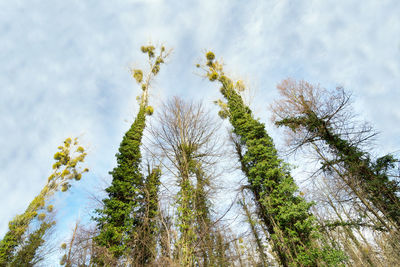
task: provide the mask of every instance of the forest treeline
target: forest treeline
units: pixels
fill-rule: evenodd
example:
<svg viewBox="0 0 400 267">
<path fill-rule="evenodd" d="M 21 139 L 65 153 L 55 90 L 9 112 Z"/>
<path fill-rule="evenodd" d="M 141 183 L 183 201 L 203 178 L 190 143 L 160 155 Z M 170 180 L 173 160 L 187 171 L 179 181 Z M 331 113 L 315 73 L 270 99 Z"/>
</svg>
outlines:
<svg viewBox="0 0 400 267">
<path fill-rule="evenodd" d="M 398 160 L 393 153 L 377 157 L 372 145 L 376 132 L 368 124 L 358 122 L 351 106 L 351 94 L 340 87 L 330 90 L 302 81 L 285 79 L 277 87 L 281 97 L 268 106 L 273 114 L 272 122 L 278 127 L 284 128 L 287 153 L 295 154 L 299 164 L 306 162 L 318 167 L 306 178 L 307 188 L 299 188 L 292 174 L 291 166 L 282 159 L 264 125 L 254 114 L 243 98 L 247 89 L 242 80 L 234 80 L 225 73 L 223 65 L 212 52 L 207 52 L 203 63 L 195 65 L 210 82 L 218 84 L 221 98 L 216 100 L 219 118 L 200 102 L 189 102 L 177 97 L 164 101 L 155 114 L 149 98 L 152 83 L 171 52 L 163 46 L 157 47 L 151 45 L 140 48 L 148 60 L 148 70 L 132 69 L 132 74 L 142 92 L 138 97 L 138 111 L 132 124 L 123 137 L 116 155 L 116 166 L 110 171 L 111 183 L 105 190 L 101 205 L 92 212 L 91 222 L 76 222 L 68 240 L 55 246 L 51 241 L 56 223 L 53 197 L 60 191 L 65 192 L 89 170 L 81 166 L 87 154 L 76 138 L 67 138 L 54 155 L 53 171 L 42 190 L 27 207 L 26 211 L 10 221 L 8 230 L 0 243 L 0 266 L 39 266 L 48 264 L 48 259 L 61 249 L 63 255 L 59 264 L 63 266 L 327 266 L 400 266 L 400 192 Z M 243 179 L 237 179 L 234 202 L 225 204 L 229 208 L 222 213 L 215 205 L 216 196 L 223 191 L 217 181 L 224 175 L 220 165 L 227 156 L 234 157 L 233 168 L 240 170 Z M 225 119 L 229 129 L 229 135 L 221 131 L 220 119 Z M 232 225 L 232 220 L 242 220 L 244 231 Z"/>
</svg>

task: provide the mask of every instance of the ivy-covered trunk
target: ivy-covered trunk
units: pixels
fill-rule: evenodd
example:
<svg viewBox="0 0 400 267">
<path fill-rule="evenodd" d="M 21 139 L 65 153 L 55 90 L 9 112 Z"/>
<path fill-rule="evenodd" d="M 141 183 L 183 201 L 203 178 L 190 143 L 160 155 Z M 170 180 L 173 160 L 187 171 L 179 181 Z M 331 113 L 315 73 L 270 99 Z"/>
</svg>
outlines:
<svg viewBox="0 0 400 267">
<path fill-rule="evenodd" d="M 158 192 L 160 173 L 158 167 L 150 172 L 146 179 L 141 172 L 141 148 L 143 132 L 146 125 L 146 116 L 153 114 L 153 108 L 148 105 L 148 91 L 151 81 L 159 71 L 160 67 L 168 53 L 165 52 L 165 48 L 161 47 L 159 55 L 155 56 L 155 46 L 146 46 L 141 48 L 142 52 L 148 54 L 150 69 L 148 75 L 144 78 L 142 70 L 136 69 L 132 71 L 133 76 L 144 92 L 138 98 L 140 104 L 138 113 L 134 122 L 124 136 L 117 154 L 117 166 L 110 173 L 113 179 L 110 187 L 106 189 L 108 197 L 103 200 L 104 208 L 96 210 L 98 215 L 96 219 L 100 233 L 95 239 L 98 245 L 105 247 L 117 258 L 125 258 L 121 260 L 136 266 L 142 266 L 149 263 L 156 257 L 156 231 L 155 222 L 158 212 Z M 102 262 L 101 258 L 96 260 Z"/>
<path fill-rule="evenodd" d="M 390 178 L 389 172 L 394 169 L 397 160 L 391 155 L 382 156 L 375 161 L 371 160 L 370 154 L 359 148 L 357 142 L 353 143 L 345 138 L 342 133 L 350 133 L 346 136 L 357 136 L 362 140 L 361 135 L 372 131 L 368 129 L 361 129 L 357 134 L 356 126 L 349 121 L 341 121 L 336 117 L 349 117 L 346 111 L 349 101 L 349 97 L 341 87 L 334 92 L 329 92 L 322 88 L 315 87 L 304 81 L 297 82 L 290 80 L 286 80 L 279 86 L 285 105 L 279 104 L 283 102 L 277 102 L 275 112 L 280 119 L 275 122 L 277 126 L 287 126 L 293 133 L 302 132 L 308 137 L 298 142 L 302 145 L 319 141 L 324 142 L 329 153 L 333 156 L 333 160 L 323 158 L 322 170 L 336 172 L 363 203 L 369 211 L 377 217 L 382 225 L 387 227 L 387 220 L 400 231 L 400 187 L 398 181 Z M 383 214 L 386 220 L 382 220 L 379 211 Z M 319 107 L 323 105 L 331 108 Z M 337 125 L 351 125 L 346 127 Z M 325 99 L 330 102 L 325 103 Z"/>
<path fill-rule="evenodd" d="M 398 195 L 400 188 L 397 182 L 389 179 L 386 170 L 393 168 L 394 164 L 397 160 L 390 155 L 380 158 L 375 162 L 371 162 L 369 155 L 358 148 L 351 145 L 337 134 L 333 133 L 329 126 L 329 122 L 319 118 L 313 111 L 309 110 L 304 118 L 304 126 L 310 131 L 317 131 L 319 136 L 325 141 L 333 152 L 337 157 L 336 162 L 342 163 L 348 173 L 343 176 L 354 188 L 358 187 L 362 194 L 369 201 L 390 221 L 395 224 L 398 231 L 400 231 L 400 199 Z M 332 162 L 325 162 L 325 168 L 329 169 Z"/>
<path fill-rule="evenodd" d="M 220 116 L 228 117 L 233 129 L 233 133 L 238 136 L 244 147 L 244 154 L 240 156 L 242 170 L 248 179 L 249 187 L 254 196 L 258 211 L 258 215 L 269 234 L 269 239 L 280 263 L 284 266 L 314 266 L 322 264 L 334 265 L 339 263 L 342 259 L 339 252 L 335 257 L 327 257 L 328 253 L 337 252 L 332 248 L 328 248 L 329 252 L 320 248 L 314 241 L 319 235 L 319 231 L 316 225 L 314 217 L 310 214 L 309 210 L 312 205 L 297 193 L 297 187 L 286 165 L 279 159 L 271 137 L 267 133 L 263 124 L 254 118 L 249 107 L 244 104 L 240 91 L 244 89 L 242 82 L 235 83 L 225 75 L 221 64 L 214 60 L 215 56 L 211 51 L 206 54 L 207 63 L 204 67 L 207 73 L 207 77 L 212 81 L 219 81 L 222 86 L 220 90 L 227 103 L 218 101 L 221 107 Z"/>
<path fill-rule="evenodd" d="M 73 139 L 67 138 L 62 146 L 57 147 L 59 151 L 54 154 L 55 162 L 52 167 L 54 171 L 48 178 L 45 186 L 29 205 L 23 214 L 16 216 L 13 220 L 9 222 L 9 228 L 4 237 L 0 242 L 0 266 L 18 266 L 23 263 L 30 264 L 34 257 L 37 250 L 44 242 L 43 235 L 56 223 L 48 217 L 54 209 L 53 205 L 47 205 L 47 203 L 54 194 L 59 191 L 66 192 L 71 186 L 71 180 L 81 180 L 83 173 L 88 172 L 87 168 L 81 170 L 80 163 L 83 162 L 87 154 L 82 146 L 79 146 L 77 138 Z M 32 228 L 34 222 L 38 223 L 36 229 Z M 28 235 L 29 230 L 34 230 Z"/>
<path fill-rule="evenodd" d="M 100 216 L 96 218 L 101 233 L 96 238 L 96 242 L 101 246 L 107 247 L 113 254 L 117 258 L 123 255 L 136 232 L 134 231 L 139 225 L 141 216 L 143 212 L 141 208 L 141 190 L 143 186 L 143 176 L 140 171 L 141 155 L 140 148 L 143 130 L 145 126 L 145 107 L 141 107 L 136 119 L 124 137 L 117 155 L 117 160 L 118 166 L 110 173 L 113 177 L 111 186 L 106 189 L 109 198 L 103 199 L 104 207 L 96 211 Z"/>
<path fill-rule="evenodd" d="M 182 266 L 211 266 L 216 254 L 210 211 L 211 204 L 209 192 L 212 187 L 212 176 L 206 172 L 214 170 L 214 161 L 217 154 L 218 145 L 215 140 L 217 140 L 215 135 L 218 125 L 210 117 L 208 113 L 200 104 L 188 103 L 177 97 L 175 97 L 169 101 L 165 102 L 158 117 L 158 125 L 151 130 L 154 138 L 154 145 L 161 149 L 166 167 L 175 178 L 178 189 L 175 202 L 176 212 L 176 223 L 179 234 L 175 243 L 174 260 Z"/>
</svg>

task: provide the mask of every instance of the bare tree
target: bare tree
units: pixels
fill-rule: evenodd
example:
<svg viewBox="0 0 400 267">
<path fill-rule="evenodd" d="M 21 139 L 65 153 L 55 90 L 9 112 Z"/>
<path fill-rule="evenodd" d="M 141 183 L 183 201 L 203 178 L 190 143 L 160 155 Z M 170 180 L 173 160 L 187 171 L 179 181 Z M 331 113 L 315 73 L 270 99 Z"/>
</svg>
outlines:
<svg viewBox="0 0 400 267">
<path fill-rule="evenodd" d="M 94 239 L 98 234 L 98 230 L 95 225 L 83 225 L 80 221 L 76 221 L 74 228 L 72 230 L 70 238 L 66 242 L 61 244 L 61 249 L 65 252 L 61 259 L 60 265 L 68 267 L 77 266 L 99 266 L 97 260 L 101 254 L 102 263 L 106 266 L 119 266 L 119 262 L 108 249 L 104 247 L 98 246 Z"/>
<path fill-rule="evenodd" d="M 153 137 L 153 147 L 159 150 L 158 156 L 162 158 L 163 166 L 174 176 L 178 191 L 176 198 L 178 227 L 180 235 L 175 245 L 175 254 L 181 265 L 192 266 L 196 262 L 204 266 L 213 265 L 215 258 L 214 246 L 215 238 L 213 234 L 214 224 L 212 219 L 210 198 L 213 190 L 213 180 L 216 168 L 215 164 L 221 153 L 218 139 L 216 135 L 219 125 L 212 118 L 200 103 L 185 102 L 177 96 L 163 105 L 157 119 L 157 124 L 149 129 Z"/>
</svg>

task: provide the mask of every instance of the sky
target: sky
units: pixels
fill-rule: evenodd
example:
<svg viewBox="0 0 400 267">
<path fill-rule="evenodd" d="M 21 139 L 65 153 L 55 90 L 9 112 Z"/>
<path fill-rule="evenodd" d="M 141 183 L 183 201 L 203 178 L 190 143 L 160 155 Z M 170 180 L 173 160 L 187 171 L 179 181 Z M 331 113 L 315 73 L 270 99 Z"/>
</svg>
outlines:
<svg viewBox="0 0 400 267">
<path fill-rule="evenodd" d="M 145 57 L 139 50 L 141 46 L 150 43 L 174 49 L 153 85 L 150 102 L 156 107 L 164 99 L 174 96 L 204 101 L 208 105 L 220 97 L 217 87 L 202 77 L 195 65 L 202 60 L 205 51 L 211 50 L 224 61 L 226 70 L 234 77 L 243 79 L 250 90 L 250 102 L 254 113 L 266 123 L 266 127 L 278 144 L 283 140 L 282 132 L 276 130 L 270 121 L 269 105 L 278 97 L 276 85 L 285 78 L 303 79 L 327 88 L 342 86 L 353 94 L 354 108 L 361 118 L 371 123 L 380 134 L 376 140 L 378 153 L 399 153 L 400 147 L 400 18 L 400 2 L 396 0 L 364 1 L 347 0 L 309 1 L 267 0 L 228 1 L 124 0 L 107 1 L 93 0 L 59 1 L 48 0 L 0 0 L 0 182 L 0 237 L 6 232 L 8 221 L 23 211 L 43 186 L 51 172 L 52 156 L 65 137 L 79 137 L 82 145 L 88 148 L 87 165 L 91 171 L 63 198 L 58 207 L 60 214 L 68 216 L 70 222 L 87 213 L 90 193 L 105 187 L 109 178 L 108 173 L 115 165 L 115 154 L 124 133 L 132 122 L 137 110 L 136 97 L 140 91 L 130 74 L 129 68 L 144 65 Z"/>
</svg>

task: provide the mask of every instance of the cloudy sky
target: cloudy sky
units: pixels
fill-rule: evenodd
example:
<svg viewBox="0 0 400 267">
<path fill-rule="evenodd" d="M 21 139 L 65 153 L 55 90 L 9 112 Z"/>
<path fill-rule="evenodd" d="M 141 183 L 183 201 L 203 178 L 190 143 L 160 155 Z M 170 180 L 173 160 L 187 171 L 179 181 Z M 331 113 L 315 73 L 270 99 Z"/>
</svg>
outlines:
<svg viewBox="0 0 400 267">
<path fill-rule="evenodd" d="M 235 77 L 241 77 L 251 89 L 252 107 L 258 117 L 267 123 L 267 128 L 278 142 L 283 138 L 270 124 L 268 106 L 277 97 L 276 84 L 288 77 L 307 80 L 329 88 L 343 86 L 353 94 L 355 108 L 361 118 L 370 122 L 381 134 L 377 141 L 381 153 L 398 152 L 400 148 L 400 15 L 400 0 L 363 1 L 350 0 L 308 1 L 271 0 L 219 1 L 204 0 L 200 1 L 130 0 L 101 1 L 95 0 L 56 1 L 52 0 L 0 0 L 0 181 L 0 237 L 6 232 L 8 220 L 22 212 L 29 202 L 41 189 L 51 171 L 52 157 L 58 145 L 68 136 L 78 136 L 89 152 L 87 164 L 91 171 L 69 196 L 73 204 L 59 204 L 60 212 L 74 219 L 85 213 L 88 191 L 101 186 L 115 164 L 114 156 L 122 136 L 131 123 L 136 111 L 135 97 L 140 93 L 129 73 L 130 67 L 143 65 L 145 58 L 139 51 L 140 46 L 149 42 L 174 49 L 168 64 L 163 67 L 153 88 L 151 101 L 155 105 L 167 97 L 177 95 L 190 99 L 202 99 L 208 104 L 219 97 L 217 88 L 199 76 L 195 66 L 208 48 L 224 59 L 228 71 Z"/>
</svg>

